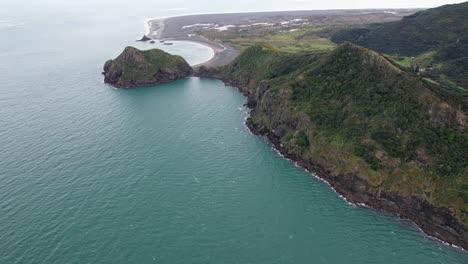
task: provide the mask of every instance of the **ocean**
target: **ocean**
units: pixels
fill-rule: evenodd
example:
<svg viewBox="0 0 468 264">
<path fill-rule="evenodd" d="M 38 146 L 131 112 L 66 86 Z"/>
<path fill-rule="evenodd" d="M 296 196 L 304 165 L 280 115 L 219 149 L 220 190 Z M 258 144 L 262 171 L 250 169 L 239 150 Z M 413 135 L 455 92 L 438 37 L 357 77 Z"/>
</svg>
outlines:
<svg viewBox="0 0 468 264">
<path fill-rule="evenodd" d="M 265 140 L 250 133 L 244 123 L 249 111 L 242 105 L 247 101 L 237 90 L 216 80 L 192 78 L 153 87 L 127 90 L 114 89 L 104 83 L 101 73 L 104 62 L 115 57 L 128 45 L 143 49 L 158 47 L 183 56 L 193 65 L 212 57 L 210 48 L 190 43 L 176 43 L 172 46 L 134 42 L 145 33 L 144 20 L 184 14 L 314 8 L 313 3 L 302 1 L 236 1 L 234 8 L 232 2 L 175 0 L 163 2 L 151 1 L 69 1 L 45 0 L 28 3 L 1 0 L 0 21 L 0 207 L 0 263 L 205 263 L 468 263 L 468 253 L 430 238 L 410 222 L 376 210 L 351 205 L 341 198 L 326 184 L 278 155 Z"/>
</svg>

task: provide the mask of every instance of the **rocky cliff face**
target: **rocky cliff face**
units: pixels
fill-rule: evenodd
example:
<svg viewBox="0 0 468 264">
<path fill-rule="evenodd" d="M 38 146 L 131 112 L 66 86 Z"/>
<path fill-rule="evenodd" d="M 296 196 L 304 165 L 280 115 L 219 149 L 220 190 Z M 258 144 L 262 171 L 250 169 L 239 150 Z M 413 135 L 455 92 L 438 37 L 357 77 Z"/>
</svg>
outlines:
<svg viewBox="0 0 468 264">
<path fill-rule="evenodd" d="M 351 203 L 362 204 L 378 209 L 397 214 L 401 217 L 412 220 L 425 232 L 429 235 L 458 246 L 468 249 L 468 228 L 456 214 L 466 217 L 468 212 L 463 210 L 457 213 L 452 206 L 437 206 L 416 194 L 405 194 L 397 190 L 387 189 L 384 182 L 373 182 L 372 177 L 367 169 L 363 168 L 352 159 L 348 160 L 339 150 L 332 151 L 322 144 L 308 146 L 309 151 L 305 150 L 294 141 L 285 140 L 286 136 L 292 134 L 297 135 L 299 131 L 305 131 L 308 141 L 315 142 L 314 133 L 316 125 L 305 112 L 297 112 L 291 111 L 289 105 L 280 97 L 288 95 L 283 93 L 275 94 L 268 91 L 269 85 L 264 82 L 258 85 L 254 94 L 247 92 L 249 99 L 248 105 L 253 106 L 251 116 L 247 121 L 247 125 L 254 134 L 266 136 L 270 141 L 285 157 L 294 161 L 300 166 L 326 180 L 338 193 L 342 195 Z M 342 170 L 346 166 L 350 170 Z"/>
<path fill-rule="evenodd" d="M 315 56 L 285 57 L 258 47 L 248 50 L 230 66 L 218 69 L 200 69 L 199 76 L 219 78 L 230 85 L 237 86 L 248 98 L 248 105 L 252 110 L 247 124 L 253 133 L 267 136 L 281 153 L 326 180 L 341 194 L 351 202 L 364 204 L 398 214 L 413 221 L 430 235 L 468 249 L 468 187 L 466 156 L 468 145 L 466 105 L 446 100 L 436 93 L 437 88 L 393 65 L 378 53 L 346 42 L 330 54 Z"/>
<path fill-rule="evenodd" d="M 193 71 L 189 64 L 181 57 L 169 54 L 161 50 L 157 49 L 142 51 L 132 47 L 126 47 L 124 50 L 116 59 L 107 61 L 104 66 L 104 71 L 103 73 L 105 77 L 104 81 L 118 88 L 129 88 L 133 87 L 154 85 L 169 82 L 190 76 Z"/>
</svg>

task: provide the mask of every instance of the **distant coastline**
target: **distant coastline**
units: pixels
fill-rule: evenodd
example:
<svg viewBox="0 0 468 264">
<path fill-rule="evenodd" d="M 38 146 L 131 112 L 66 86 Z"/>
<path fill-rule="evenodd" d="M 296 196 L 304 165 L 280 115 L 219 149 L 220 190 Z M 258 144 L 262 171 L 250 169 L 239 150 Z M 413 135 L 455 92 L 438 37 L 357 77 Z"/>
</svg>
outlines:
<svg viewBox="0 0 468 264">
<path fill-rule="evenodd" d="M 189 42 L 201 45 L 208 47 L 212 49 L 214 53 L 213 57 L 207 61 L 193 66 L 195 68 L 202 67 L 200 66 L 213 67 L 223 66 L 232 62 L 240 53 L 240 52 L 232 47 L 215 42 L 207 39 L 202 36 L 193 34 L 184 34 L 183 32 L 176 30 L 166 31 L 166 24 L 169 18 L 160 18 L 158 19 L 151 19 L 146 21 L 146 27 L 147 27 L 145 35 L 150 38 L 155 40 L 162 41 L 178 41 Z"/>
<path fill-rule="evenodd" d="M 215 54 L 213 58 L 206 62 L 193 66 L 196 68 L 203 66 L 210 67 L 216 67 L 229 65 L 241 52 L 228 44 L 210 40 L 198 34 L 200 30 L 213 30 L 223 31 L 233 27 L 240 31 L 242 27 L 246 27 L 256 25 L 262 25 L 266 26 L 286 20 L 304 20 L 308 17 L 351 16 L 356 16 L 372 14 L 385 14 L 389 21 L 401 18 L 406 13 L 414 13 L 417 9 L 356 9 L 354 10 L 308 10 L 286 11 L 249 12 L 237 13 L 211 14 L 197 14 L 169 17 L 155 18 L 146 20 L 146 30 L 145 35 L 152 39 L 160 41 L 182 41 L 200 44 L 212 48 Z"/>
</svg>

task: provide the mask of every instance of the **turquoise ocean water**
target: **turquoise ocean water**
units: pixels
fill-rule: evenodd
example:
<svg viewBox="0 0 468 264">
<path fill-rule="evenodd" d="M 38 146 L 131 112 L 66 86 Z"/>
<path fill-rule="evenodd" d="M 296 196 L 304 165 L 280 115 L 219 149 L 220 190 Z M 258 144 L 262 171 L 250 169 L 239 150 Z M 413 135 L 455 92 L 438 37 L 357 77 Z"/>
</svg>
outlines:
<svg viewBox="0 0 468 264">
<path fill-rule="evenodd" d="M 166 1 L 101 1 L 35 1 L 31 3 L 1 1 L 0 20 L 0 263 L 338 263 L 468 263 L 468 253 L 428 238 L 411 223 L 374 210 L 349 205 L 325 184 L 281 157 L 262 139 L 251 135 L 243 124 L 246 117 L 245 98 L 234 89 L 214 80 L 192 78 L 150 88 L 127 90 L 117 90 L 105 85 L 100 74 L 103 62 L 117 55 L 127 44 L 142 48 L 155 47 L 133 41 L 144 33 L 144 21 L 149 18 L 194 13 L 265 10 L 265 2 L 236 1 L 236 5 L 219 1 Z M 212 56 L 206 47 L 185 43 L 162 47 L 170 52 L 182 55 L 193 65 Z M 314 8 L 313 4 L 300 1 L 269 1 L 271 9 Z"/>
</svg>

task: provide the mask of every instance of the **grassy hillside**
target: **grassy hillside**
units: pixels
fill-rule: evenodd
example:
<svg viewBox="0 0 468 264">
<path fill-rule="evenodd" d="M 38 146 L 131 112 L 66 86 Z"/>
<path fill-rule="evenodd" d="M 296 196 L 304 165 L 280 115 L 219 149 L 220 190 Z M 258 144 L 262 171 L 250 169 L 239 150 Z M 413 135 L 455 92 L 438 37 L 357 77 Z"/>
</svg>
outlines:
<svg viewBox="0 0 468 264">
<path fill-rule="evenodd" d="M 413 63 L 409 62 L 410 57 L 417 57 L 428 52 L 435 51 L 432 56 L 426 72 L 426 66 L 423 73 L 429 77 L 433 77 L 442 82 L 447 78 L 457 85 L 450 84 L 450 82 L 443 82 L 452 87 L 458 85 L 467 89 L 468 85 L 468 2 L 459 4 L 444 6 L 419 12 L 410 16 L 404 17 L 401 21 L 377 24 L 373 24 L 366 27 L 349 29 L 343 30 L 335 34 L 332 38 L 334 42 L 339 43 L 345 41 L 352 42 L 390 55 L 407 57 L 405 64 L 402 65 L 422 67 L 417 62 Z M 404 61 L 404 59 L 396 61 Z"/>
<path fill-rule="evenodd" d="M 257 44 L 267 43 L 279 51 L 294 53 L 306 51 L 322 51 L 331 50 L 337 46 L 330 39 L 321 37 L 318 35 L 326 29 L 322 27 L 310 27 L 296 29 L 296 31 L 290 31 L 278 30 L 269 32 L 265 34 L 250 36 L 244 36 L 240 34 L 233 34 L 233 36 L 225 35 L 222 36 L 223 43 L 231 45 L 240 50 L 244 50 L 247 48 Z"/>
<path fill-rule="evenodd" d="M 259 97 L 253 119 L 255 123 L 275 132 L 284 146 L 296 155 L 320 164 L 334 175 L 358 174 L 377 190 L 396 192 L 405 197 L 418 197 L 435 205 L 454 208 L 454 215 L 468 226 L 468 163 L 467 102 L 411 73 L 406 72 L 377 53 L 345 42 L 332 52 L 319 54 L 315 53 L 290 54 L 276 51 L 264 45 L 258 45 L 248 49 L 231 65 L 220 70 L 220 76 L 246 88 L 251 95 Z M 266 92 L 258 85 L 265 81 L 270 87 Z"/>
<path fill-rule="evenodd" d="M 449 44 L 455 43 L 461 38 L 468 35 L 468 2 L 455 5 L 448 5 L 436 8 L 418 12 L 412 15 L 403 18 L 401 21 L 377 24 L 373 24 L 366 28 L 356 28 L 342 31 L 333 36 L 332 41 L 339 42 L 346 40 L 385 53 L 405 55 L 409 56 L 422 53 L 431 50 L 440 49 Z"/>
</svg>

